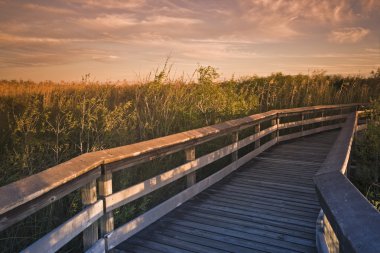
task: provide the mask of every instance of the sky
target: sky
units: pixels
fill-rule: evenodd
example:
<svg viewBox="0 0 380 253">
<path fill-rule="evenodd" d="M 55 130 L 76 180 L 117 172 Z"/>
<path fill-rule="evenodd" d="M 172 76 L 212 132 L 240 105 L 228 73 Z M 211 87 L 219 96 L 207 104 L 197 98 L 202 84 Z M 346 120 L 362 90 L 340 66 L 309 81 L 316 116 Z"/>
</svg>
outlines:
<svg viewBox="0 0 380 253">
<path fill-rule="evenodd" d="M 380 67 L 380 0 L 127 0 L 123 1 L 111 0 L 58 0 L 36 1 L 0 0 L 0 79 L 20 79 L 38 81 L 48 80 L 59 81 L 77 81 L 90 72 L 91 78 L 96 81 L 141 80 L 156 69 L 161 68 L 168 57 L 173 78 L 183 76 L 190 77 L 198 66 L 214 66 L 223 78 L 240 77 L 254 75 L 267 75 L 277 72 L 288 74 L 309 73 L 315 70 L 325 70 L 328 74 L 365 75 Z"/>
</svg>

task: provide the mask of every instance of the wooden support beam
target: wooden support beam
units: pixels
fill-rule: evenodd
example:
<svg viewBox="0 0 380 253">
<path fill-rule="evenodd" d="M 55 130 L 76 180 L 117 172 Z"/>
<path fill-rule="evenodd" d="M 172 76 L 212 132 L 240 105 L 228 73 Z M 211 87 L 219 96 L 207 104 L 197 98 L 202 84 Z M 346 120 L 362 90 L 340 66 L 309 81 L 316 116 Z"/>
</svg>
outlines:
<svg viewBox="0 0 380 253">
<path fill-rule="evenodd" d="M 90 205 L 96 202 L 97 201 L 97 197 L 96 180 L 94 180 L 83 187 L 82 187 L 81 191 L 83 208 L 85 208 Z M 98 224 L 96 220 L 95 222 L 83 231 L 83 245 L 84 251 L 85 251 L 90 248 L 97 242 L 98 238 Z"/>
<path fill-rule="evenodd" d="M 238 144 L 239 139 L 239 135 L 238 132 L 234 132 L 233 134 L 232 132 L 232 144 L 237 146 Z M 232 155 L 232 162 L 237 161 L 238 159 L 238 150 L 234 151 L 231 155 Z"/>
<path fill-rule="evenodd" d="M 47 234 L 22 251 L 20 253 L 44 252 L 42 253 L 54 252 L 58 251 L 62 247 L 94 222 L 96 223 L 97 219 L 103 215 L 103 201 L 99 199 L 96 203 L 89 205 L 83 210 Z"/>
<path fill-rule="evenodd" d="M 279 127 L 280 119 L 278 115 L 277 116 L 277 117 L 271 120 L 271 124 L 272 126 L 276 126 L 277 127 L 277 131 L 272 134 L 272 139 L 274 139 L 278 140 L 279 134 Z"/>
<path fill-rule="evenodd" d="M 112 194 L 113 190 L 112 185 L 112 172 L 103 170 L 103 173 L 99 180 L 98 184 L 99 188 L 99 195 L 102 199 Z M 109 233 L 114 230 L 114 221 L 113 212 L 111 211 L 106 213 L 105 214 L 101 219 L 100 222 L 100 234 L 103 238 L 104 235 Z"/>
<path fill-rule="evenodd" d="M 193 147 L 185 150 L 186 160 L 188 162 L 192 161 L 196 159 L 195 151 L 195 147 Z M 187 175 L 187 187 L 190 187 L 196 183 L 196 171 L 193 172 Z"/>
<path fill-rule="evenodd" d="M 325 116 L 325 112 L 323 109 L 321 113 L 321 117 L 323 120 L 322 119 L 321 123 L 322 128 L 324 126 Z"/>
<path fill-rule="evenodd" d="M 257 124 L 254 129 L 255 129 L 255 134 L 259 133 L 260 131 L 260 124 Z M 259 138 L 256 142 L 255 140 L 255 149 L 259 148 L 260 146 L 260 140 Z"/>
</svg>

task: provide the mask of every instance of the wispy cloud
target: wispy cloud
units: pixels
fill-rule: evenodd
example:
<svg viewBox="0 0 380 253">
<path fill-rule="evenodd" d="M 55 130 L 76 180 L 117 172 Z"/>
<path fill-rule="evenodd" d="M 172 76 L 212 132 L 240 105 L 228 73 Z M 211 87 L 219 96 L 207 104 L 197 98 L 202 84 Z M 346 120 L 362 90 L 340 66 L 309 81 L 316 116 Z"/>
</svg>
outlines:
<svg viewBox="0 0 380 253">
<path fill-rule="evenodd" d="M 355 43 L 360 41 L 366 37 L 369 33 L 369 29 L 367 29 L 360 27 L 347 27 L 349 28 L 344 28 L 336 31 L 332 31 L 329 36 L 329 40 L 332 42 L 341 44 L 344 43 Z"/>
<path fill-rule="evenodd" d="M 370 64 L 379 60 L 378 41 L 380 34 L 378 27 L 378 14 L 380 10 L 380 1 L 374 0 L 353 1 L 349 0 L 218 0 L 198 1 L 176 0 L 106 0 L 102 1 L 90 0 L 32 1 L 8 1 L 0 0 L 0 73 L 18 73 L 11 66 L 65 66 L 67 72 L 71 69 L 79 69 L 73 65 L 92 66 L 95 71 L 103 71 L 112 74 L 116 68 L 125 69 L 132 72 L 140 68 L 149 68 L 171 52 L 173 60 L 187 66 L 196 66 L 197 63 L 224 66 L 229 70 L 225 73 L 248 71 L 255 69 L 261 72 L 269 72 L 281 70 L 275 68 L 289 64 L 320 66 L 327 65 L 351 55 L 358 65 L 366 61 Z"/>
</svg>

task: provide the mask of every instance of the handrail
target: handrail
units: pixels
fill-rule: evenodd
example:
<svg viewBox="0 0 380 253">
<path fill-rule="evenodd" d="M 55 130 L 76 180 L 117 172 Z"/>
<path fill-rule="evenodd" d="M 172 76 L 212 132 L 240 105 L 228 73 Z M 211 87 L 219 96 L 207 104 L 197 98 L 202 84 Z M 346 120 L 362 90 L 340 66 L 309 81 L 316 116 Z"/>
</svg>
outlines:
<svg viewBox="0 0 380 253">
<path fill-rule="evenodd" d="M 8 227 L 53 202 L 80 188 L 82 189 L 82 202 L 87 209 L 97 204 L 98 197 L 104 201 L 104 207 L 101 225 L 102 237 L 113 231 L 112 211 L 115 207 L 128 203 L 125 198 L 135 198 L 145 195 L 149 190 L 144 193 L 138 191 L 139 187 L 133 186 L 138 195 L 131 197 L 132 190 L 127 189 L 112 195 L 112 173 L 118 170 L 127 168 L 153 159 L 180 151 L 185 151 L 188 162 L 183 165 L 172 170 L 174 174 L 166 175 L 173 178 L 165 182 L 169 182 L 181 176 L 193 177 L 189 182 L 194 181 L 194 174 L 197 169 L 209 163 L 227 155 L 233 155 L 234 165 L 227 168 L 229 173 L 245 162 L 250 161 L 254 156 L 278 142 L 318 132 L 341 127 L 342 123 L 334 123 L 338 120 L 347 117 L 342 111 L 355 109 L 361 104 L 347 104 L 341 105 L 316 106 L 279 110 L 274 110 L 193 130 L 116 148 L 84 154 L 39 173 L 7 185 L 0 188 L 0 231 Z M 195 159 L 194 148 L 198 145 L 228 134 L 234 134 L 233 144 L 199 158 Z M 239 159 L 236 152 L 242 147 L 255 142 L 258 149 Z M 256 133 L 242 140 L 238 140 L 238 132 L 244 129 L 255 126 Z M 293 115 L 302 115 L 302 119 L 293 124 L 281 123 L 281 119 Z M 279 130 L 302 126 L 302 130 L 296 133 L 281 135 Z M 332 124 L 307 130 L 303 130 L 303 126 L 323 122 L 334 122 Z M 272 140 L 260 148 L 260 138 L 272 134 Z M 98 236 L 90 233 L 85 236 L 89 241 L 90 246 L 97 241 Z M 265 121 L 271 121 L 272 127 L 260 131 L 260 124 Z M 160 185 L 155 186 L 154 190 L 159 188 L 163 185 L 162 174 L 150 180 L 160 180 Z M 313 116 L 305 120 L 303 116 L 322 111 L 322 116 Z M 333 116 L 324 116 L 324 111 L 337 111 Z M 143 186 L 153 187 L 152 181 L 143 182 Z M 99 197 L 96 196 L 97 189 L 96 184 L 97 179 L 99 184 Z M 98 241 L 97 246 L 105 244 Z M 123 198 L 115 201 L 116 196 Z M 193 182 L 188 185 L 191 189 Z M 97 225 L 97 221 L 93 225 Z"/>
<path fill-rule="evenodd" d="M 360 252 L 367 253 L 380 251 L 380 216 L 378 212 L 345 176 L 353 140 L 357 127 L 358 112 L 350 114 L 338 137 L 328 155 L 321 168 L 315 176 L 314 181 L 317 192 L 325 218 L 323 222 L 325 237 L 327 233 L 329 238 L 334 238 L 328 244 L 328 249 L 333 252 Z M 319 237 L 317 232 L 317 245 L 326 245 L 325 238 Z"/>
</svg>

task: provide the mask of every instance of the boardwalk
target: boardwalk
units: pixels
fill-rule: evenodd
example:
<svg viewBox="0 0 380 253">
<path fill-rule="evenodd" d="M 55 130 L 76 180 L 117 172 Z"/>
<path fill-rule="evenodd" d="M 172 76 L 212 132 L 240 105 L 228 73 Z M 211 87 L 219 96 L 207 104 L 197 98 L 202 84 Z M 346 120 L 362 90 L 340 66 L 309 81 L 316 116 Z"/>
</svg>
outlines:
<svg viewBox="0 0 380 253">
<path fill-rule="evenodd" d="M 316 252 L 315 239 L 316 221 L 320 209 L 313 182 L 313 175 L 317 172 L 331 148 L 339 131 L 330 131 L 276 145 L 249 162 L 220 182 L 201 193 L 139 233 L 118 246 L 118 250 L 128 252 L 252 252 Z"/>
<path fill-rule="evenodd" d="M 276 252 L 380 252 L 380 216 L 378 212 L 345 176 L 355 133 L 366 128 L 366 124 L 361 125 L 356 123 L 367 116 L 365 111 L 357 111 L 358 104 L 326 105 L 278 110 L 274 110 L 129 145 L 83 154 L 63 163 L 0 188 L 0 233 L 54 202 L 72 193 L 81 194 L 82 209 L 51 231 L 27 245 L 23 245 L 23 252 L 56 252 L 80 235 L 82 241 L 82 251 L 87 253 L 124 252 Z M 129 169 L 155 159 L 181 152 L 184 156 L 184 163 L 122 189 L 114 189 L 113 176 L 116 172 Z M 180 179 L 186 180 L 186 188 L 152 208 L 123 224 L 114 225 L 114 212 L 119 208 L 168 185 Z M 206 154 L 197 154 L 196 149 L 202 144 L 210 142 L 218 138 L 229 138 L 231 143 Z M 198 171 L 219 160 L 229 157 L 230 162 L 206 178 L 197 180 Z"/>
</svg>

